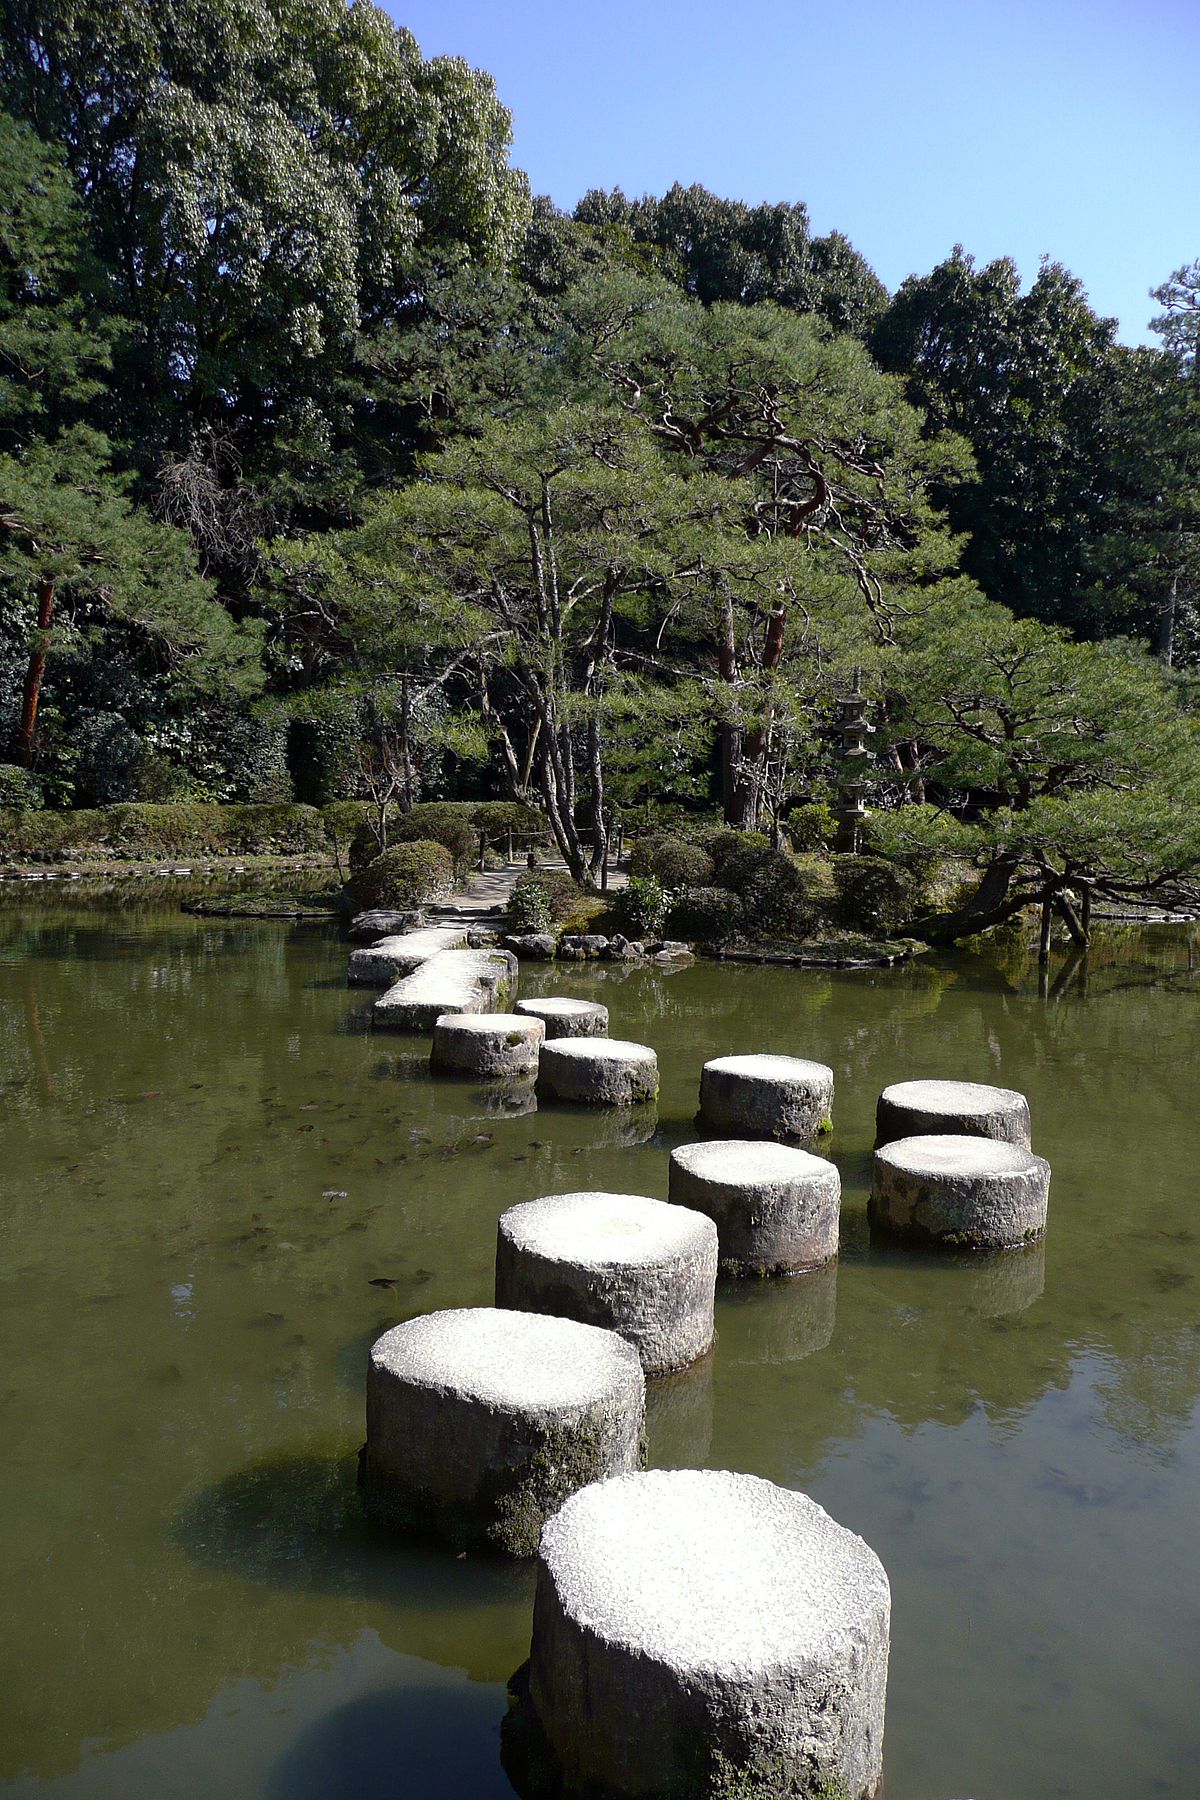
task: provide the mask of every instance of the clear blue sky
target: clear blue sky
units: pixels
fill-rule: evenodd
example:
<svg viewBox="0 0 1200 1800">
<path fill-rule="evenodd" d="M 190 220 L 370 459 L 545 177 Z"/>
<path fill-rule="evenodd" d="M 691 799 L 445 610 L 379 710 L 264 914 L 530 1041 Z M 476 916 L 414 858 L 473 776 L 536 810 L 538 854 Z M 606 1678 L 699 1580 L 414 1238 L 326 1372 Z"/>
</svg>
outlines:
<svg viewBox="0 0 1200 1800">
<path fill-rule="evenodd" d="M 514 117 L 514 159 L 535 187 L 568 209 L 587 188 L 620 186 L 631 196 L 697 182 L 726 197 L 806 202 L 815 231 L 843 230 L 891 289 L 910 272 L 925 272 L 960 242 L 982 260 L 1011 253 L 1028 283 L 1045 253 L 1080 275 L 1097 310 L 1118 317 L 1124 341 L 1144 341 L 1153 307 L 1146 290 L 1200 255 L 1200 190 L 1197 182 L 1200 117 L 1200 0 L 861 0 L 855 5 L 799 0 L 590 0 L 384 0 L 393 16 L 413 31 L 425 55 L 456 53 L 492 73 Z"/>
</svg>

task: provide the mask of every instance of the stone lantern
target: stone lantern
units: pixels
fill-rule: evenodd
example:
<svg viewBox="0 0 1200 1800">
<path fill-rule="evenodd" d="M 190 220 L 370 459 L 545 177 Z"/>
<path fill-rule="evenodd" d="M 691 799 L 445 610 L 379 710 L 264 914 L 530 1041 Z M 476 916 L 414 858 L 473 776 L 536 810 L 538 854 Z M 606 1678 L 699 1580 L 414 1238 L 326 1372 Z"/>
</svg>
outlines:
<svg viewBox="0 0 1200 1800">
<path fill-rule="evenodd" d="M 855 668 L 853 692 L 836 700 L 835 729 L 838 735 L 839 766 L 836 849 L 841 852 L 857 853 L 860 847 L 861 827 L 866 814 L 864 795 L 868 786 L 867 769 L 871 753 L 866 742 L 873 729 L 866 715 L 866 701 L 862 691 L 861 669 Z"/>
</svg>

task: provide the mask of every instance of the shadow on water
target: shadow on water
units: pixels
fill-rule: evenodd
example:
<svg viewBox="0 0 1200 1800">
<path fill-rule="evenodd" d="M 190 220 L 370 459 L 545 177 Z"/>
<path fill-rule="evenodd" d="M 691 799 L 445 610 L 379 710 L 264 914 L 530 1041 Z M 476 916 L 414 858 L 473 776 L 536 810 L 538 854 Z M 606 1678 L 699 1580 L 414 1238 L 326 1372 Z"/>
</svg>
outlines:
<svg viewBox="0 0 1200 1800">
<path fill-rule="evenodd" d="M 462 1666 L 486 1680 L 496 1678 L 490 1664 L 475 1670 L 471 1636 L 462 1629 L 463 1615 L 531 1606 L 535 1565 L 480 1553 L 461 1558 L 429 1539 L 393 1533 L 368 1523 L 361 1512 L 356 1485 L 357 1454 L 282 1454 L 248 1465 L 206 1489 L 175 1516 L 171 1538 L 196 1561 L 276 1589 L 298 1589 L 346 1598 L 367 1598 L 378 1615 L 392 1608 L 405 1614 L 405 1650 L 445 1665 Z"/>
<path fill-rule="evenodd" d="M 425 1800 L 488 1800 L 512 1795 L 511 1787 L 499 1764 L 500 1710 L 495 1689 L 429 1686 L 394 1687 L 360 1697 L 332 1711 L 306 1732 L 281 1759 L 265 1785 L 264 1800 L 400 1800 L 408 1794 Z"/>
</svg>

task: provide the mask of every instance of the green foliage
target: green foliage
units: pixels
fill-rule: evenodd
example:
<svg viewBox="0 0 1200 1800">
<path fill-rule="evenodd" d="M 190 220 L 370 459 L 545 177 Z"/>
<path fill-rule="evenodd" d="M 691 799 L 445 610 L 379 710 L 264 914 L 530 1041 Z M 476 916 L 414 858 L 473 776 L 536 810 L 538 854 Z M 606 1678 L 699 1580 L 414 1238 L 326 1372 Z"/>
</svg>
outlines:
<svg viewBox="0 0 1200 1800">
<path fill-rule="evenodd" d="M 870 855 L 840 855 L 833 861 L 837 918 L 846 928 L 874 935 L 887 935 L 908 924 L 924 910 L 928 897 L 928 884 L 921 874 L 905 864 Z"/>
<path fill-rule="evenodd" d="M 387 908 L 398 909 L 417 906 L 446 895 L 453 887 L 453 863 L 449 852 L 439 843 L 418 840 L 392 846 L 355 873 L 350 884 L 350 896 L 359 909 Z"/>
<path fill-rule="evenodd" d="M 632 876 L 654 876 L 668 891 L 687 886 L 705 886 L 713 881 L 715 866 L 713 859 L 704 849 L 681 838 L 666 834 L 636 840 L 631 848 L 629 865 Z"/>
<path fill-rule="evenodd" d="M 770 841 L 765 835 L 757 832 L 739 832 L 728 830 L 720 830 L 706 837 L 705 847 L 713 863 L 717 885 L 726 887 L 740 894 L 771 851 Z"/>
<path fill-rule="evenodd" d="M 782 851 L 768 848 L 742 881 L 740 889 L 742 927 L 745 934 L 769 938 L 803 939 L 810 933 L 817 911 L 807 875 L 788 854 Z"/>
<path fill-rule="evenodd" d="M 469 803 L 429 802 L 416 805 L 389 829 L 389 844 L 425 840 L 431 840 L 444 846 L 451 855 L 457 879 L 463 880 L 473 867 L 479 852 L 478 835 L 471 821 L 472 808 Z"/>
<path fill-rule="evenodd" d="M 722 948 L 742 937 L 744 923 L 741 901 L 730 889 L 713 886 L 700 886 L 681 890 L 673 895 L 666 926 L 673 937 L 709 948 Z"/>
<path fill-rule="evenodd" d="M 509 915 L 516 930 L 545 931 L 559 928 L 575 909 L 580 897 L 579 888 L 567 872 L 559 870 L 542 869 L 527 871 L 518 877 L 510 900 Z"/>
<path fill-rule="evenodd" d="M 244 805 L 126 803 L 70 812 L 11 811 L 0 814 L 0 855 L 11 861 L 59 861 L 90 854 L 134 860 L 147 857 L 239 854 L 296 855 L 318 853 L 326 844 L 322 816 L 316 809 L 290 804 Z"/>
<path fill-rule="evenodd" d="M 43 800 L 41 784 L 31 771 L 15 764 L 0 763 L 0 809 L 24 812 L 40 810 Z"/>
<path fill-rule="evenodd" d="M 612 917 L 622 932 L 636 939 L 655 938 L 661 936 L 669 906 L 669 897 L 660 880 L 652 874 L 643 876 L 633 875 L 616 894 L 610 908 Z"/>
<path fill-rule="evenodd" d="M 831 807 L 825 801 L 808 801 L 792 807 L 786 816 L 786 828 L 794 849 L 802 853 L 830 849 L 835 842 L 837 831 L 837 819 Z"/>
</svg>

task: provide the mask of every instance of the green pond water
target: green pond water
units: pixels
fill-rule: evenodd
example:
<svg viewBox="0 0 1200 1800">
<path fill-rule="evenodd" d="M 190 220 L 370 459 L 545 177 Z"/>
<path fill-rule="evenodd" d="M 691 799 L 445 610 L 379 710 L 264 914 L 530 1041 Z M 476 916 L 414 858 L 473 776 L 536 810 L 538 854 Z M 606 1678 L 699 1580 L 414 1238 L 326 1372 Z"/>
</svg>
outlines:
<svg viewBox="0 0 1200 1800">
<path fill-rule="evenodd" d="M 651 1461 L 744 1469 L 805 1490 L 872 1544 L 890 1572 L 894 1609 L 885 1757 L 887 1800 L 1147 1800 L 1200 1793 L 1200 940 L 1180 929 L 1114 935 L 1043 994 L 1024 954 L 846 973 L 700 964 L 677 972 L 525 968 L 522 991 L 573 991 L 608 1003 L 615 1034 L 655 1044 L 664 1076 L 657 1117 L 549 1109 L 514 1116 L 472 1087 L 429 1079 L 422 1042 L 370 1034 L 344 979 L 345 947 L 326 930 L 186 918 L 166 904 L 90 914 L 23 893 L 0 910 L 2 1160 L 0 1790 L 12 1800 L 364 1800 L 510 1794 L 497 1754 L 506 1678 L 527 1655 L 533 1572 L 373 1535 L 358 1519 L 353 1484 L 367 1346 L 382 1329 L 418 1310 L 490 1301 L 495 1216 L 515 1199 L 584 1186 L 665 1195 L 668 1149 L 689 1137 L 701 1061 L 722 1051 L 785 1051 L 829 1061 L 837 1078 L 832 1154 L 844 1181 L 841 1264 L 824 1275 L 721 1292 L 716 1352 L 697 1370 L 651 1390 Z M 871 1244 L 865 1214 L 875 1097 L 890 1080 L 942 1074 L 1024 1088 L 1054 1177 L 1045 1246 L 1001 1260 L 933 1259 Z"/>
</svg>

